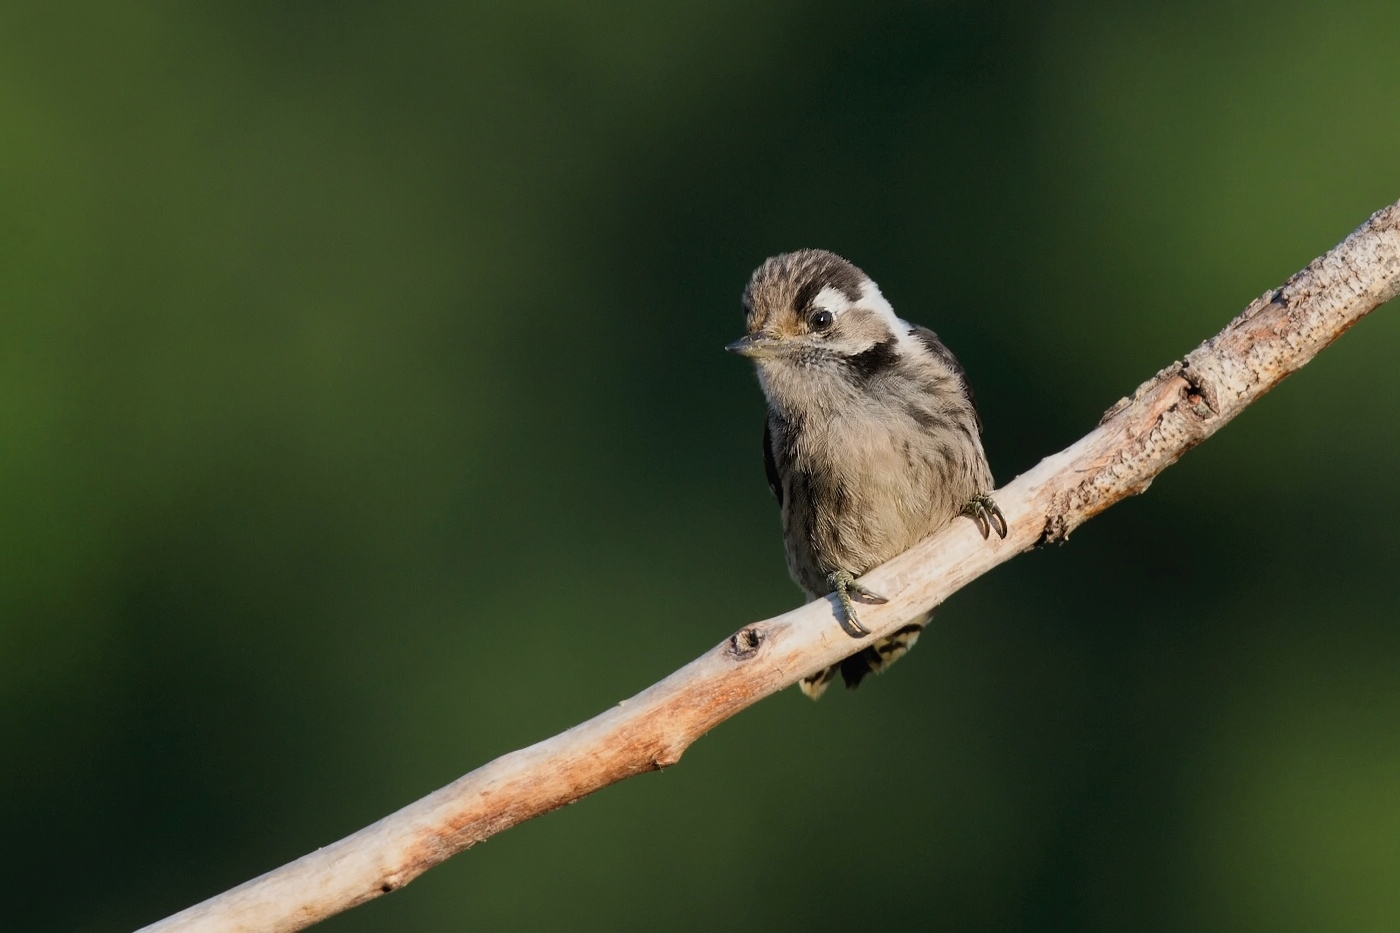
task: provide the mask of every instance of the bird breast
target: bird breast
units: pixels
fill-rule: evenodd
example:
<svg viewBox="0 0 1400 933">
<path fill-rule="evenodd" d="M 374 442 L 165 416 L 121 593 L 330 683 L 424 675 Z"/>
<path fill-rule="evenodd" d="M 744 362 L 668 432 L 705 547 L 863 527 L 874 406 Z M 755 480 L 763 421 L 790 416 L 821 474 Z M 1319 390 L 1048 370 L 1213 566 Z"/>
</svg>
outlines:
<svg viewBox="0 0 1400 933">
<path fill-rule="evenodd" d="M 804 420 L 783 447 L 791 460 L 784 491 L 784 526 L 790 571 L 812 596 L 827 592 L 826 574 L 843 569 L 859 575 L 912 546 L 952 519 L 977 490 L 972 471 L 957 463 L 956 445 L 940 441 L 937 430 L 930 430 L 903 411 L 884 407 L 874 411 L 857 409 Z"/>
</svg>

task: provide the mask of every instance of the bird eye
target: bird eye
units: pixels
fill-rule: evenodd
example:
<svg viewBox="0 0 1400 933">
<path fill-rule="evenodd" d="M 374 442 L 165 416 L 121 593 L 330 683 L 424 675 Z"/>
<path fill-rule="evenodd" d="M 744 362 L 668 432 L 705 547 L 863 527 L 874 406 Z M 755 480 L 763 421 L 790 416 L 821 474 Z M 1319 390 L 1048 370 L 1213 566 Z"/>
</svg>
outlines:
<svg viewBox="0 0 1400 933">
<path fill-rule="evenodd" d="M 825 331 L 833 324 L 833 316 L 831 312 L 821 308 L 809 316 L 809 326 L 812 331 Z"/>
</svg>

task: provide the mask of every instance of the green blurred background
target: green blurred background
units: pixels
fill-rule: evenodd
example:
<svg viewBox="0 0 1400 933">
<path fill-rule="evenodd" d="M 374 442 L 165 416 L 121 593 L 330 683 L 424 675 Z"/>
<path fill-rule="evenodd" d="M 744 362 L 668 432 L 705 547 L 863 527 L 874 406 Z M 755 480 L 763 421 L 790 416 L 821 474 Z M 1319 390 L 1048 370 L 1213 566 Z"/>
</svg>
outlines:
<svg viewBox="0 0 1400 933">
<path fill-rule="evenodd" d="M 148 923 L 351 832 L 497 755 L 555 733 L 642 689 L 744 624 L 796 605 L 758 455 L 762 402 L 749 365 L 720 351 L 742 328 L 738 296 L 751 269 L 770 253 L 819 244 L 870 271 L 905 317 L 936 327 L 971 371 L 1002 482 L 1082 435 L 1105 408 L 1400 195 L 1400 6 L 1392 2 L 794 3 L 12 4 L 0 15 L 0 794 L 8 930 L 115 931 Z M 722 726 L 665 773 L 642 776 L 485 843 L 393 895 L 327 922 L 329 931 L 489 929 L 1393 930 L 1400 926 L 1400 581 L 1396 569 L 1400 309 L 1384 309 L 1134 500 L 1108 512 L 1060 548 L 1020 557 L 951 599 L 910 660 L 862 690 L 813 703 L 788 690 Z"/>
</svg>

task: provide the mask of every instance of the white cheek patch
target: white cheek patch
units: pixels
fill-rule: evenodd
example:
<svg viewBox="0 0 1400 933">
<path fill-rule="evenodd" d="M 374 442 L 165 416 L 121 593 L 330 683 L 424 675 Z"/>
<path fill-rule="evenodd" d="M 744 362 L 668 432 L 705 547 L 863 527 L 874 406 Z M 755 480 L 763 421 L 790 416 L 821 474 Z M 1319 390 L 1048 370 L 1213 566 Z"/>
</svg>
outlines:
<svg viewBox="0 0 1400 933">
<path fill-rule="evenodd" d="M 860 298 L 856 304 L 873 312 L 883 320 L 901 345 L 914 339 L 910 333 L 912 325 L 897 316 L 889 302 L 884 298 L 876 284 L 870 278 L 862 282 Z"/>
</svg>

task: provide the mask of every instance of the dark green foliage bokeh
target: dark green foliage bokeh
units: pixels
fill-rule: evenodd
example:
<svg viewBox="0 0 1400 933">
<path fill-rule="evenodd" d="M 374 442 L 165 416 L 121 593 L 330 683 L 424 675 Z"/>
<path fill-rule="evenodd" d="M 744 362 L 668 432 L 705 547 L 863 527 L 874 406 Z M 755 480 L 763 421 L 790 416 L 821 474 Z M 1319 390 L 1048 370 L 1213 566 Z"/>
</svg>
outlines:
<svg viewBox="0 0 1400 933">
<path fill-rule="evenodd" d="M 748 366 L 719 349 L 741 329 L 738 293 L 765 255 L 805 245 L 836 249 L 867 269 L 905 316 L 938 329 L 974 378 L 996 473 L 1004 482 L 1091 428 L 1100 412 L 1400 194 L 1400 7 L 1391 1 L 1092 3 L 527 3 L 10 5 L 0 15 L 0 822 L 10 930 L 114 931 L 151 921 L 342 836 L 491 758 L 571 726 L 659 678 L 741 626 L 795 605 L 757 452 L 762 402 Z M 1400 927 L 1400 591 L 1396 562 L 1400 310 L 1385 308 L 1135 499 L 1084 527 L 1067 547 L 1021 557 L 954 597 L 913 655 L 888 676 L 815 705 L 789 690 L 720 727 L 668 772 L 640 777 L 489 841 L 396 894 L 327 922 L 325 930 L 1376 930 Z"/>
</svg>

